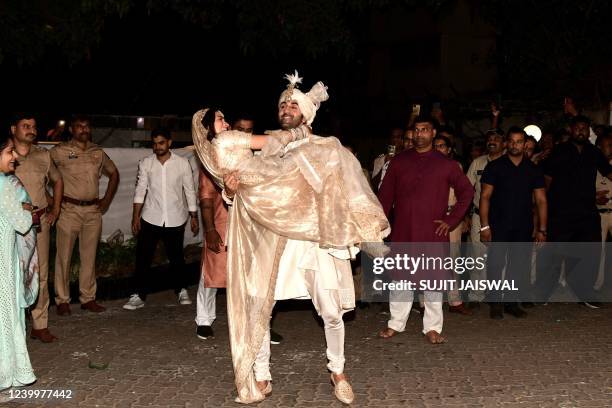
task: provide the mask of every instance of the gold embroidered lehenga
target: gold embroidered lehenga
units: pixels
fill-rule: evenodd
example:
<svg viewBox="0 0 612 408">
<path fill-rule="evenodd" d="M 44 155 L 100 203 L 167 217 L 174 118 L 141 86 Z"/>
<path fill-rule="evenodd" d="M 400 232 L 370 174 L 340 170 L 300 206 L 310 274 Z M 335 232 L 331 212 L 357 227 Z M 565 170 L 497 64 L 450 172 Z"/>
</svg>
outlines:
<svg viewBox="0 0 612 408">
<path fill-rule="evenodd" d="M 264 397 L 256 386 L 253 370 L 253 364 L 268 326 L 273 303 L 279 262 L 287 239 L 316 242 L 322 248 L 346 250 L 367 242 L 380 242 L 389 232 L 389 224 L 377 199 L 364 176 L 358 161 L 336 138 L 309 135 L 307 141 L 287 152 L 271 137 L 259 156 L 254 156 L 250 148 L 250 135 L 236 131 L 221 132 L 210 143 L 201 121 L 206 110 L 194 114 L 192 125 L 193 139 L 198 156 L 217 184 L 221 186 L 223 175 L 234 170 L 239 171 L 240 183 L 230 213 L 227 240 L 228 251 L 227 302 L 231 349 L 239 402 L 246 403 L 261 401 Z"/>
</svg>

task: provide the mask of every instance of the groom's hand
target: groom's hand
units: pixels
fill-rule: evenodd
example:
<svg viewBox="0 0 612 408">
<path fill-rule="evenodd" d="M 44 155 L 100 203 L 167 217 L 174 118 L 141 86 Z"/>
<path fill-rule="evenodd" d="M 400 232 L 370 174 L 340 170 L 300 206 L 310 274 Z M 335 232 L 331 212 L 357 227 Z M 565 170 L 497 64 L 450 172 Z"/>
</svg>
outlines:
<svg viewBox="0 0 612 408">
<path fill-rule="evenodd" d="M 233 198 L 238 188 L 239 184 L 238 173 L 236 172 L 227 173 L 223 178 L 225 193 L 229 198 Z"/>
</svg>

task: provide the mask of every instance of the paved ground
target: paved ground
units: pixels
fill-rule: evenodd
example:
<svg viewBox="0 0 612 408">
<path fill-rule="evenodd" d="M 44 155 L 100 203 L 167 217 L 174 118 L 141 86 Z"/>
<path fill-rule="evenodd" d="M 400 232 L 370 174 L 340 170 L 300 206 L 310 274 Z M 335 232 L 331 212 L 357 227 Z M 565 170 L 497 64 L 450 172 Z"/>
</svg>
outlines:
<svg viewBox="0 0 612 408">
<path fill-rule="evenodd" d="M 357 397 L 354 407 L 597 407 L 612 406 L 612 306 L 599 310 L 591 310 L 572 304 L 555 304 L 534 308 L 528 319 L 518 320 L 509 316 L 502 322 L 488 320 L 488 309 L 484 306 L 473 318 L 446 314 L 445 330 L 450 342 L 439 347 L 426 344 L 420 332 L 419 315 L 411 314 L 406 333 L 386 341 L 375 338 L 376 332 L 385 325 L 386 317 L 377 307 L 358 312 L 354 319 L 347 322 L 347 369 Z M 73 305 L 73 316 L 65 318 L 57 317 L 52 309 L 50 326 L 61 340 L 50 345 L 29 341 L 30 356 L 39 381 L 25 390 L 72 390 L 72 399 L 15 400 L 5 405 L 12 407 L 54 406 L 105 407 L 206 407 L 235 406 L 224 297 L 219 298 L 216 338 L 203 341 L 195 337 L 195 306 L 178 306 L 171 291 L 152 295 L 144 309 L 128 312 L 121 309 L 122 301 L 107 302 L 108 311 L 100 315 L 83 312 Z M 272 373 L 275 379 L 273 395 L 259 406 L 266 407 L 314 407 L 343 406 L 334 399 L 325 365 L 323 332 L 304 301 L 294 311 L 282 311 L 275 317 L 275 328 L 286 337 L 284 343 L 273 347 Z M 108 363 L 107 369 L 89 368 L 90 362 L 95 366 Z"/>
</svg>

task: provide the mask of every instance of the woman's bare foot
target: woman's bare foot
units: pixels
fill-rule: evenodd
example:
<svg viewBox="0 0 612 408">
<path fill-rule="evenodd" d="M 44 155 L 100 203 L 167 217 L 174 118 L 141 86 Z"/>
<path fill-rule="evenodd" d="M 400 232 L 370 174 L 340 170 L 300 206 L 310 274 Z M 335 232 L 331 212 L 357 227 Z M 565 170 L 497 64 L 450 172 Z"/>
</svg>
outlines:
<svg viewBox="0 0 612 408">
<path fill-rule="evenodd" d="M 256 381 L 257 386 L 260 392 L 266 396 L 266 397 L 271 394 L 272 390 L 271 381 L 265 380 L 263 381 Z"/>
</svg>

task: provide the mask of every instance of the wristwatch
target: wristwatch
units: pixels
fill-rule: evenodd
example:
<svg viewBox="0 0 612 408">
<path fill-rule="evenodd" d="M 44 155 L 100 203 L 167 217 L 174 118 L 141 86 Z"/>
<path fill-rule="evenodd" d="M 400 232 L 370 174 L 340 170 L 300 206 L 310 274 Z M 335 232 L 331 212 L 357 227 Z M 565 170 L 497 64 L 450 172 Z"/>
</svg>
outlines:
<svg viewBox="0 0 612 408">
<path fill-rule="evenodd" d="M 488 225 L 486 226 L 484 226 L 480 228 L 480 232 L 482 232 L 490 229 L 490 226 Z"/>
</svg>

